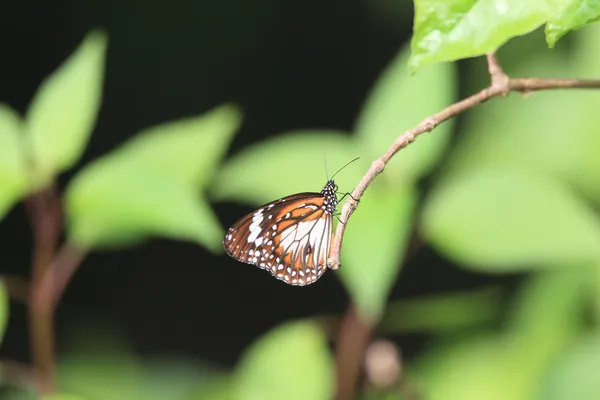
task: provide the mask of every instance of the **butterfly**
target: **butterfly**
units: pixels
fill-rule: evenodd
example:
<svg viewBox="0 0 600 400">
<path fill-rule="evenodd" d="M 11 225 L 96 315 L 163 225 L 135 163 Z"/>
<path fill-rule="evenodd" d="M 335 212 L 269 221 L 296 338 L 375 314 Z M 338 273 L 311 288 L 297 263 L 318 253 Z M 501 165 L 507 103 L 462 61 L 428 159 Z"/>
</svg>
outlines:
<svg viewBox="0 0 600 400">
<path fill-rule="evenodd" d="M 238 261 L 255 265 L 269 272 L 276 278 L 290 285 L 303 286 L 316 282 L 326 270 L 333 236 L 333 218 L 340 200 L 337 199 L 338 187 L 332 178 L 356 158 L 336 172 L 319 193 L 307 192 L 293 194 L 263 205 L 253 212 L 246 215 L 233 224 L 226 233 L 223 242 L 227 254 Z"/>
</svg>

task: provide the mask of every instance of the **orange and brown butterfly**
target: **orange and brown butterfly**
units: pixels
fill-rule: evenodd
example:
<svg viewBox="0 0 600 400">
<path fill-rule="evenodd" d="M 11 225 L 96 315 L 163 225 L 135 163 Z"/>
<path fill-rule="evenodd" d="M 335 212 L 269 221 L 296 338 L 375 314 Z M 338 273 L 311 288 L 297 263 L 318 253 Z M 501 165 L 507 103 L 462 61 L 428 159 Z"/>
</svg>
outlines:
<svg viewBox="0 0 600 400">
<path fill-rule="evenodd" d="M 227 253 L 236 260 L 257 266 L 268 271 L 275 277 L 290 285 L 303 286 L 313 283 L 319 279 L 326 270 L 333 236 L 333 218 L 338 204 L 337 193 L 338 187 L 331 178 L 319 193 L 309 192 L 294 194 L 266 204 L 235 222 L 226 233 L 224 240 L 224 246 Z"/>
</svg>

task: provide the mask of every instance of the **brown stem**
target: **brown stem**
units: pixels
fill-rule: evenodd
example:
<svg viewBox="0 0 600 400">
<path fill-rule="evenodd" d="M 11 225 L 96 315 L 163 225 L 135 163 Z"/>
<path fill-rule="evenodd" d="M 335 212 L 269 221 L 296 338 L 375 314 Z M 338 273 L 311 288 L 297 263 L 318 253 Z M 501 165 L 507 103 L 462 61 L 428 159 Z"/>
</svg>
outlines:
<svg viewBox="0 0 600 400">
<path fill-rule="evenodd" d="M 356 392 L 358 379 L 360 375 L 361 366 L 365 350 L 369 342 L 373 330 L 372 325 L 360 319 L 354 307 L 350 306 L 342 322 L 339 333 L 336 351 L 337 385 L 336 400 L 351 400 L 356 398 Z"/>
<path fill-rule="evenodd" d="M 347 221 L 356 208 L 360 199 L 369 185 L 384 169 L 387 163 L 398 151 L 412 143 L 419 135 L 431 131 L 440 124 L 454 117 L 475 106 L 495 97 L 503 96 L 511 92 L 518 92 L 525 93 L 542 90 L 576 88 L 600 89 L 600 80 L 556 79 L 530 78 L 510 78 L 503 72 L 494 55 L 490 53 L 487 57 L 489 70 L 491 77 L 491 85 L 477 93 L 449 106 L 443 110 L 424 119 L 419 125 L 402 133 L 385 153 L 373 162 L 368 170 L 343 206 L 340 218 L 341 222 L 337 227 L 328 262 L 328 266 L 332 269 L 338 269 L 340 264 L 340 255 L 344 233 L 347 226 Z"/>
<path fill-rule="evenodd" d="M 53 321 L 53 316 L 33 301 L 35 294 L 43 276 L 50 264 L 60 237 L 62 222 L 62 215 L 60 202 L 55 185 L 50 186 L 32 195 L 26 200 L 33 229 L 34 246 L 30 292 L 30 307 L 29 318 L 31 334 L 31 349 L 39 393 L 43 395 L 54 392 L 53 378 L 54 374 Z"/>
<path fill-rule="evenodd" d="M 77 246 L 67 242 L 63 245 L 50 265 L 44 273 L 36 289 L 32 300 L 34 305 L 39 309 L 48 314 L 52 314 L 56 308 L 68 283 L 79 266 L 85 256 L 85 251 Z"/>
</svg>

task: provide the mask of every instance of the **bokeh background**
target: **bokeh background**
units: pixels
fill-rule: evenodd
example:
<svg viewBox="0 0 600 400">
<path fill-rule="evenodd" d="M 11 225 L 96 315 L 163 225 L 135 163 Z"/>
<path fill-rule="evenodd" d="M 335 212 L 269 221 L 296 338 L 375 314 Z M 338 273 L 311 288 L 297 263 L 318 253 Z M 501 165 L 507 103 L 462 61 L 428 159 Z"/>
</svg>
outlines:
<svg viewBox="0 0 600 400">
<path fill-rule="evenodd" d="M 551 202 L 537 220 L 527 221 L 527 211 L 514 224 L 514 236 L 499 230 L 500 243 L 535 243 L 539 233 L 559 228 L 574 238 L 572 218 L 590 223 L 588 243 L 598 238 L 599 163 L 585 160 L 600 159 L 600 137 L 594 113 L 600 105 L 598 92 L 539 93 L 525 99 L 516 95 L 506 100 L 496 100 L 465 113 L 440 134 L 449 137 L 432 164 L 414 183 L 419 195 L 409 241 L 398 243 L 401 269 L 391 275 L 389 302 L 375 337 L 391 339 L 400 350 L 409 372 L 414 365 L 416 390 L 425 398 L 552 398 L 544 384 L 546 376 L 561 368 L 560 357 L 572 357 L 569 345 L 584 347 L 575 352 L 596 355 L 583 370 L 590 372 L 600 365 L 598 338 L 587 347 L 579 343 L 597 328 L 600 303 L 600 277 L 586 268 L 595 263 L 576 256 L 589 249 L 564 250 L 565 259 L 539 256 L 553 240 L 513 253 L 488 246 L 489 234 L 470 254 L 459 238 L 476 241 L 495 221 L 484 216 L 498 211 L 494 202 L 502 203 L 530 183 L 499 179 L 506 191 L 480 199 L 468 197 L 480 188 L 460 171 L 523 165 L 568 187 L 568 199 L 577 201 L 577 215 L 573 217 Z M 68 57 L 92 28 L 102 27 L 109 37 L 102 109 L 88 148 L 77 167 L 59 177 L 63 187 L 84 164 L 111 151 L 143 128 L 184 117 L 202 114 L 223 103 L 236 103 L 243 112 L 243 123 L 226 156 L 233 157 L 251 145 L 297 130 L 353 132 L 359 114 L 380 78 L 411 40 L 413 11 L 411 1 L 364 0 L 295 2 L 230 0 L 221 2 L 157 1 L 41 1 L 5 0 L 0 7 L 0 100 L 23 114 L 41 81 Z M 78 355 L 63 379 L 85 383 L 115 367 L 122 381 L 105 380 L 111 389 L 98 398 L 127 398 L 128 376 L 141 365 L 158 370 L 164 386 L 191 387 L 208 375 L 234 367 L 249 344 L 284 322 L 310 317 L 330 321 L 333 330 L 351 301 L 338 273 L 329 271 L 316 284 L 303 288 L 289 287 L 256 268 L 188 242 L 155 238 L 130 248 L 94 252 L 87 257 L 66 290 L 57 313 L 58 356 Z M 498 54 L 508 75 L 599 77 L 599 29 L 591 26 L 564 38 L 553 52 L 547 48 L 541 31 L 513 40 Z M 0 273 L 28 277 L 32 236 L 23 204 L 17 205 L 0 224 Z M 518 351 L 523 358 L 537 361 L 517 375 L 515 366 L 528 364 L 512 356 L 501 366 L 496 364 L 499 342 L 490 339 L 511 330 L 527 329 L 537 341 L 566 325 L 570 331 L 546 347 L 542 357 Z M 451 86 L 411 91 L 417 102 L 437 97 L 436 90 L 448 94 L 448 104 L 489 84 L 484 58 L 455 62 Z M 264 168 L 261 179 L 282 183 L 281 197 L 299 179 L 298 191 L 319 191 L 325 180 L 322 156 L 332 149 L 314 146 L 314 167 Z M 26 307 L 12 304 L 9 327 L 0 350 L 1 358 L 30 361 Z M 252 209 L 255 198 L 247 202 L 224 199 L 211 202 L 224 228 Z M 356 228 L 367 237 L 379 228 L 362 220 Z M 487 376 L 464 380 L 492 363 L 497 370 Z M 597 285 L 579 300 L 580 281 Z M 414 112 L 407 103 L 397 103 L 397 114 Z M 593 399 L 597 386 L 573 399 Z M 361 175 L 370 159 L 354 169 L 350 176 Z M 533 209 L 541 205 L 534 190 L 529 204 Z M 396 387 L 389 398 L 410 396 Z M 452 377 L 457 365 L 473 369 Z M 452 216 L 438 223 L 435 216 L 446 211 Z M 357 182 L 342 178 L 344 192 Z M 415 124 L 428 115 L 409 115 Z M 453 182 L 451 194 L 444 192 L 446 182 Z M 509 394 L 496 388 L 519 387 Z M 560 319 L 561 313 L 582 318 Z M 568 215 L 555 224 L 554 215 Z M 412 126 L 397 126 L 397 134 Z M 384 153 L 384 141 L 374 154 Z M 567 292 L 563 303 L 556 295 Z M 487 199 L 487 206 L 474 212 Z"/>
</svg>

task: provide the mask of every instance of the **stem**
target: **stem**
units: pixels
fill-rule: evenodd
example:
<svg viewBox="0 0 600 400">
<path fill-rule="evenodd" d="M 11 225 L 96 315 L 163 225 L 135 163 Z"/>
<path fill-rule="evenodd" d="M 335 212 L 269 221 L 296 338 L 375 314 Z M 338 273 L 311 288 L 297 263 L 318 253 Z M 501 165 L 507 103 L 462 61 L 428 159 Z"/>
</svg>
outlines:
<svg viewBox="0 0 600 400">
<path fill-rule="evenodd" d="M 47 312 L 34 301 L 35 294 L 43 276 L 50 264 L 59 239 L 62 223 L 62 215 L 60 201 L 55 186 L 51 184 L 48 188 L 33 194 L 27 200 L 31 222 L 33 227 L 34 247 L 30 293 L 30 300 L 29 319 L 31 334 L 31 346 L 35 375 L 37 379 L 38 389 L 42 395 L 49 394 L 54 391 L 53 379 L 54 375 L 53 316 Z"/>
<path fill-rule="evenodd" d="M 351 400 L 356 398 L 356 394 L 357 384 L 360 373 L 364 352 L 368 344 L 372 334 L 372 325 L 361 320 L 354 307 L 351 304 L 342 322 L 337 343 L 336 355 L 337 377 L 337 389 L 336 400 Z"/>
</svg>

